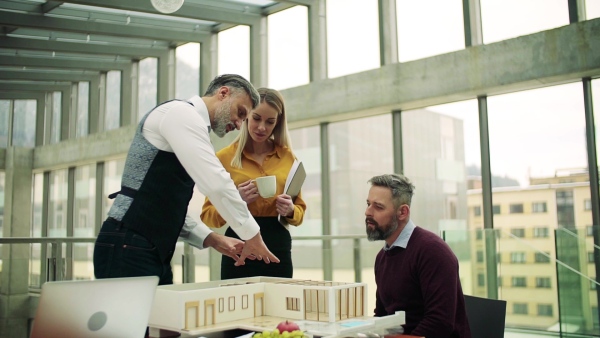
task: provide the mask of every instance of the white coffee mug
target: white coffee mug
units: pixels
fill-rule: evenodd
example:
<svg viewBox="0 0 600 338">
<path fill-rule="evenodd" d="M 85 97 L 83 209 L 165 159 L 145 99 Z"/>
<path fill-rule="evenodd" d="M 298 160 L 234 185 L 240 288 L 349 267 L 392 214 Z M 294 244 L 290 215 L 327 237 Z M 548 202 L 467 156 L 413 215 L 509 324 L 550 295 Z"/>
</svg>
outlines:
<svg viewBox="0 0 600 338">
<path fill-rule="evenodd" d="M 263 177 L 259 177 L 251 181 L 257 186 L 260 196 L 264 198 L 269 198 L 274 196 L 276 192 L 276 176 L 265 176 Z"/>
</svg>

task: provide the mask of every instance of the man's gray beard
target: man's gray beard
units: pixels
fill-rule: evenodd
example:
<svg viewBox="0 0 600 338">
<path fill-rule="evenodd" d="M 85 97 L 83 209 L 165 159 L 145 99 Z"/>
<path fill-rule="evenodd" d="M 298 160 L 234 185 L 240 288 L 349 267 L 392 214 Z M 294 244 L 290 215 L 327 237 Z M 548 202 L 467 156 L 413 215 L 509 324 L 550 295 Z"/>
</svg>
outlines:
<svg viewBox="0 0 600 338">
<path fill-rule="evenodd" d="M 369 229 L 368 225 L 366 225 L 366 227 L 367 237 L 369 241 L 386 240 L 388 238 L 397 230 L 398 226 L 398 221 L 396 218 L 392 218 L 392 220 L 390 224 L 389 222 L 389 226 L 385 232 L 379 225 L 372 230 Z"/>
<path fill-rule="evenodd" d="M 231 98 L 229 98 L 219 107 L 215 113 L 215 128 L 213 128 L 213 132 L 220 138 L 224 137 L 227 132 L 227 125 L 231 123 L 230 114 L 231 104 L 232 106 Z"/>
</svg>

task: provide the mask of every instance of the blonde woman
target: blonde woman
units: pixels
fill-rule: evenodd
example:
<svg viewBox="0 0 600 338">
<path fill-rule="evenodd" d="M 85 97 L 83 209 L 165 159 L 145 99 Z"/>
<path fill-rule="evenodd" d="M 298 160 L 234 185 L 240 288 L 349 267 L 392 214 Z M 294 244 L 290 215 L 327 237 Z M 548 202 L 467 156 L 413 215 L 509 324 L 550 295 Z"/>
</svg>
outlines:
<svg viewBox="0 0 600 338">
<path fill-rule="evenodd" d="M 257 276 L 293 277 L 293 268 L 291 254 L 291 237 L 288 229 L 277 220 L 279 215 L 294 227 L 302 223 L 306 207 L 300 193 L 294 200 L 288 195 L 282 193 L 289 171 L 295 160 L 288 132 L 283 98 L 279 92 L 273 89 L 259 88 L 260 102 L 243 123 L 238 136 L 230 145 L 217 152 L 217 156 L 225 168 L 230 174 L 242 198 L 247 204 L 248 208 L 260 227 L 262 237 L 269 250 L 280 259 L 280 264 L 266 264 L 258 260 L 246 260 L 246 265 L 234 267 L 235 260 L 223 255 L 221 267 L 221 279 L 227 279 Z M 252 180 L 258 177 L 276 175 L 277 189 L 275 196 L 270 198 L 262 198 Z M 204 223 L 210 227 L 217 228 L 221 227 L 226 223 L 207 197 L 200 217 Z M 227 228 L 225 235 L 230 237 L 239 238 L 232 229 Z"/>
</svg>

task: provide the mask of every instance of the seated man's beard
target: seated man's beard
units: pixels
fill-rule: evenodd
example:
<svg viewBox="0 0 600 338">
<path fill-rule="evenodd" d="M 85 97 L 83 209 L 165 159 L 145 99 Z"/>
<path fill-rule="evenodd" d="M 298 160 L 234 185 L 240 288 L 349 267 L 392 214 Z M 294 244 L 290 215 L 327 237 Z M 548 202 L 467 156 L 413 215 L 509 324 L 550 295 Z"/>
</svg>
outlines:
<svg viewBox="0 0 600 338">
<path fill-rule="evenodd" d="M 369 241 L 385 240 L 391 236 L 395 232 L 398 227 L 398 221 L 394 216 L 387 225 L 382 226 L 373 219 L 371 218 L 366 218 L 365 222 L 366 226 L 366 230 Z M 371 230 L 366 222 L 367 220 L 374 224 L 376 226 Z"/>
</svg>

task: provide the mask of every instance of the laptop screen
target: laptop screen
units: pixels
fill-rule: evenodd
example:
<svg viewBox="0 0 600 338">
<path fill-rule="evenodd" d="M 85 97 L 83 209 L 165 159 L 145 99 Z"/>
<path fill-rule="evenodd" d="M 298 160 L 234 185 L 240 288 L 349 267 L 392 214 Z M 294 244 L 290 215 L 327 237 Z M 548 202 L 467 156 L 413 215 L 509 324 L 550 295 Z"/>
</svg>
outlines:
<svg viewBox="0 0 600 338">
<path fill-rule="evenodd" d="M 40 300 L 33 323 L 31 338 L 76 337 L 89 337 L 98 338 L 111 337 L 137 338 L 144 337 L 159 277 L 153 276 L 146 277 L 116 278 L 82 281 L 69 281 L 47 282 L 42 285 Z"/>
</svg>

